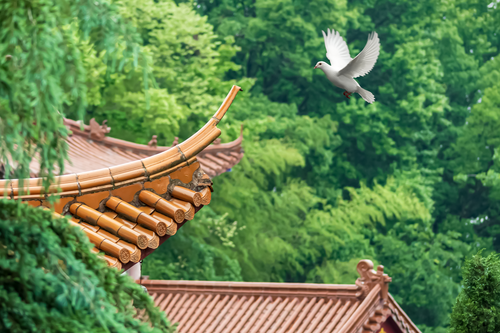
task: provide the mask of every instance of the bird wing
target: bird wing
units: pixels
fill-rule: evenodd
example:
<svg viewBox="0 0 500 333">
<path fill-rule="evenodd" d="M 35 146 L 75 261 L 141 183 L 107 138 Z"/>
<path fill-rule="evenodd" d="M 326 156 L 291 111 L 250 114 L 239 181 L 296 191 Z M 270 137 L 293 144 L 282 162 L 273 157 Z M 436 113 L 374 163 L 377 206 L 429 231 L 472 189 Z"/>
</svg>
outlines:
<svg viewBox="0 0 500 333">
<path fill-rule="evenodd" d="M 351 61 L 343 68 L 339 71 L 338 75 L 343 75 L 348 76 L 354 78 L 368 74 L 371 71 L 375 64 L 379 55 L 380 47 L 380 41 L 376 32 L 372 32 L 368 37 L 367 43 L 362 51 Z"/>
<path fill-rule="evenodd" d="M 338 31 L 328 29 L 326 34 L 322 31 L 324 38 L 325 45 L 327 52 L 326 56 L 330 61 L 332 68 L 338 71 L 345 67 L 352 59 L 350 56 L 348 48 L 346 43 L 340 35 Z"/>
</svg>

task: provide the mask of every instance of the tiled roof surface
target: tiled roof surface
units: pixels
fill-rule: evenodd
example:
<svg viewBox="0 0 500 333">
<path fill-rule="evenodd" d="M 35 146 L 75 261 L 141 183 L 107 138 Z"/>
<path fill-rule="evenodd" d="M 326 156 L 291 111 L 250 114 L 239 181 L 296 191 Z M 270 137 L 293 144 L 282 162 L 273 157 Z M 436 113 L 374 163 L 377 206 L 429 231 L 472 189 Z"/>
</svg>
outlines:
<svg viewBox="0 0 500 333">
<path fill-rule="evenodd" d="M 143 280 L 142 283 L 154 299 L 156 305 L 165 312 L 170 321 L 179 324 L 178 329 L 180 333 L 341 333 L 376 333 L 388 322 L 389 317 L 395 324 L 400 332 L 411 333 L 421 333 L 388 293 L 388 284 L 391 279 L 384 273 L 381 265 L 374 271 L 372 262 L 368 260 L 361 260 L 357 268 L 361 276 L 354 285 L 333 285 L 311 284 L 231 282 L 175 281 L 165 281 Z"/>
<path fill-rule="evenodd" d="M 89 125 L 84 125 L 82 130 L 78 121 L 65 119 L 65 125 L 72 131 L 72 135 L 68 137 L 69 153 L 70 160 L 65 163 L 65 174 L 84 172 L 119 165 L 146 158 L 171 149 L 175 149 L 177 137 L 172 147 L 157 147 L 155 139 L 151 140 L 150 145 L 142 145 L 105 136 L 111 129 L 105 125 L 99 125 L 93 118 Z M 244 155 L 242 145 L 242 130 L 238 139 L 232 142 L 220 144 L 218 139 L 196 155 L 203 171 L 211 177 L 219 175 L 229 170 L 237 164 Z M 38 176 L 40 164 L 34 159 L 30 166 L 32 176 Z"/>
<path fill-rule="evenodd" d="M 171 236 L 187 221 L 193 219 L 196 212 L 204 206 L 210 203 L 212 188 L 210 177 L 206 174 L 197 159 L 197 155 L 217 138 L 221 132 L 217 125 L 228 109 L 240 88 L 234 85 L 221 107 L 202 129 L 181 144 L 153 156 L 142 158 L 123 164 L 86 172 L 82 172 L 56 177 L 56 183 L 50 187 L 50 191 L 58 191 L 61 198 L 53 207 L 56 214 L 70 216 L 70 223 L 81 229 L 95 246 L 94 252 L 104 252 L 104 257 L 110 266 L 127 269 L 144 258 Z M 15 199 L 19 198 L 31 205 L 38 207 L 50 207 L 39 178 L 32 178 L 24 181 L 22 188 L 18 180 L 0 180 L 0 197 L 5 196 Z M 82 152 L 87 148 L 82 147 Z"/>
</svg>

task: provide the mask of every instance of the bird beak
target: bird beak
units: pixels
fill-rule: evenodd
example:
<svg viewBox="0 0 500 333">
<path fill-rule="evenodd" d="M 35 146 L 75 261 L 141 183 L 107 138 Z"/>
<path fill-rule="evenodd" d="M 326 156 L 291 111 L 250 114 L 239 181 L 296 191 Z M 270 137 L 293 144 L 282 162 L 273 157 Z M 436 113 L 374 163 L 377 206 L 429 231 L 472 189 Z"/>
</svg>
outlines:
<svg viewBox="0 0 500 333">
<path fill-rule="evenodd" d="M 314 68 L 315 69 L 319 68 L 318 67 L 317 64 Z"/>
</svg>

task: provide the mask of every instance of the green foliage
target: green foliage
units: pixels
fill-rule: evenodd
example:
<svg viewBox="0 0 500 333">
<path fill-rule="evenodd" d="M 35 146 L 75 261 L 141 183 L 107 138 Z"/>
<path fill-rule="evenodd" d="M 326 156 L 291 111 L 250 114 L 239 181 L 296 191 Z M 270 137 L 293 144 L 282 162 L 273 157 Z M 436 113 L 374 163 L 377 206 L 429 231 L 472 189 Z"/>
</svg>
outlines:
<svg viewBox="0 0 500 333">
<path fill-rule="evenodd" d="M 233 83 L 243 88 L 220 126 L 224 143 L 237 137 L 241 123 L 245 124 L 244 139 L 245 157 L 233 170 L 214 179 L 213 202 L 143 263 L 143 273 L 153 278 L 176 279 L 353 283 L 357 275 L 354 268 L 358 260 L 366 257 L 384 265 L 392 280 L 390 292 L 425 333 L 446 331 L 453 302 L 460 289 L 462 260 L 480 248 L 500 251 L 500 188 L 498 158 L 500 101 L 498 94 L 500 78 L 500 7 L 490 0 L 425 0 L 418 2 L 403 0 L 294 0 L 197 0 L 149 0 L 88 3 L 82 0 L 70 4 L 57 0 L 35 4 L 41 6 L 49 3 L 69 10 L 54 11 L 56 21 L 39 21 L 22 31 L 4 29 L 15 16 L 29 22 L 29 12 L 18 12 L 9 4 L 1 4 L 2 31 L 0 35 L 0 130 L 3 159 L 7 152 L 23 164 L 36 149 L 54 162 L 65 155 L 62 143 L 65 131 L 55 110 L 74 118 L 85 108 L 84 118 L 108 119 L 114 137 L 145 144 L 156 134 L 160 145 L 170 145 L 175 135 L 186 140 L 212 115 Z M 381 54 L 373 71 L 358 82 L 376 95 L 377 102 L 368 106 L 358 97 L 347 100 L 312 65 L 326 58 L 320 29 L 333 28 L 346 37 L 352 56 L 362 49 L 369 31 L 376 30 L 381 38 Z M 26 62 L 32 48 L 55 66 L 43 67 L 55 95 L 55 108 L 44 107 L 34 128 L 26 107 L 19 121 L 11 103 L 19 100 L 39 108 L 43 97 L 8 97 L 9 89 L 22 83 L 25 95 L 44 91 L 25 88 L 42 78 L 26 71 L 38 62 Z M 1 54 L 15 31 L 31 49 L 18 48 L 17 58 L 6 61 Z M 42 32 L 56 45 L 49 49 L 35 43 L 28 31 Z M 18 126 L 45 132 L 21 141 Z M 36 147 L 18 152 L 14 144 Z M 35 30 L 42 24 L 52 24 L 49 30 Z M 118 22 L 108 28 L 109 14 Z M 16 85 L 6 83 L 16 78 Z"/>
<path fill-rule="evenodd" d="M 475 333 L 498 332 L 500 329 L 500 259 L 498 254 L 491 254 L 484 258 L 481 250 L 470 259 L 466 260 L 463 269 L 463 288 L 458 297 L 451 316 L 451 320 L 450 333 Z"/>
<path fill-rule="evenodd" d="M 149 275 L 149 279 L 192 280 L 221 281 L 242 281 L 241 269 L 237 260 L 233 259 L 226 253 L 235 248 L 234 238 L 243 228 L 239 227 L 237 221 L 230 222 L 225 215 L 217 216 L 209 207 L 205 207 L 197 213 L 196 218 L 185 225 L 171 238 L 143 262 L 142 275 Z"/>
<path fill-rule="evenodd" d="M 94 332 L 170 332 L 174 331 L 163 314 L 155 307 L 151 298 L 133 281 L 127 275 L 123 275 L 116 269 L 108 267 L 105 261 L 90 252 L 91 246 L 87 237 L 80 231 L 69 224 L 66 219 L 55 218 L 49 210 L 36 209 L 16 201 L 1 199 L 0 204 L 0 328 L 1 332 L 73 332 L 77 331 Z M 135 318 L 138 310 L 145 310 L 144 322 Z"/>
<path fill-rule="evenodd" d="M 82 116 L 87 104 L 87 94 L 89 90 L 86 83 L 88 63 L 96 63 L 91 60 L 83 60 L 86 55 L 83 50 L 91 44 L 94 51 L 101 55 L 101 59 L 107 66 L 106 76 L 118 71 L 139 59 L 138 40 L 134 29 L 120 17 L 116 6 L 105 0 L 90 1 L 86 0 L 71 1 L 57 0 L 36 1 L 9 1 L 0 3 L 0 162 L 5 165 L 6 175 L 15 178 L 29 178 L 29 163 L 34 156 L 38 156 L 40 160 L 41 174 L 48 177 L 44 180 L 44 185 L 48 186 L 54 174 L 55 168 L 62 170 L 67 148 L 66 142 L 67 130 L 63 124 L 62 119 L 67 109 L 72 109 L 74 113 Z M 95 95 L 96 91 L 91 87 L 90 92 Z"/>
<path fill-rule="evenodd" d="M 239 263 L 243 280 L 336 283 L 352 283 L 357 276 L 352 267 L 360 258 L 370 258 L 384 265 L 394 279 L 390 291 L 409 314 L 427 332 L 443 332 L 453 301 L 459 290 L 461 261 L 479 245 L 490 249 L 500 228 L 495 228 L 499 210 L 493 200 L 497 192 L 487 187 L 498 178 L 486 169 L 464 171 L 474 160 L 468 157 L 478 152 L 486 125 L 494 138 L 495 98 L 498 45 L 498 11 L 482 1 L 426 1 L 417 3 L 396 1 L 266 1 L 226 0 L 214 2 L 201 0 L 192 8 L 208 18 L 220 42 L 233 38 L 238 51 L 233 59 L 239 68 L 228 67 L 220 77 L 229 80 L 246 80 L 245 92 L 231 106 L 231 116 L 222 121 L 223 140 L 235 139 L 240 121 L 245 123 L 245 157 L 231 172 L 217 177 L 211 207 L 220 217 L 224 214 L 245 228 L 234 237 L 235 248 L 226 248 L 221 240 L 211 239 L 211 253 L 217 249 Z M 312 70 L 314 63 L 325 56 L 320 29 L 334 28 L 347 36 L 352 56 L 361 49 L 370 30 L 377 30 L 382 40 L 381 55 L 373 72 L 359 82 L 377 95 L 377 103 L 368 106 L 356 97 L 348 101 L 319 73 Z M 183 268 L 172 268 L 169 274 L 186 278 L 200 278 L 181 273 L 184 268 L 199 266 L 198 258 L 190 262 L 189 256 L 182 259 Z M 490 116 L 485 118 L 477 111 L 477 130 L 466 133 L 469 119 L 479 107 Z M 153 257 L 180 265 L 181 260 L 159 249 Z M 453 177 L 465 172 L 478 175 L 464 184 Z M 214 263 L 217 279 L 228 264 Z M 194 236 L 191 243 L 206 242 L 206 236 Z M 150 276 L 159 269 L 145 265 Z M 197 124 L 198 118 L 191 116 L 187 123 Z M 179 131 L 184 134 L 195 125 L 189 125 Z M 186 42 L 179 37 L 180 46 Z M 483 95 L 482 103 L 475 103 Z"/>
<path fill-rule="evenodd" d="M 124 19 L 134 25 L 142 39 L 142 53 L 147 55 L 148 64 L 152 70 L 152 76 L 145 79 L 142 66 L 125 66 L 122 72 L 107 78 L 107 67 L 94 70 L 87 80 L 99 94 L 92 94 L 93 99 L 86 111 L 86 120 L 95 117 L 99 120 L 109 119 L 115 136 L 145 144 L 150 140 L 152 135 L 158 135 L 158 145 L 170 145 L 175 135 L 185 139 L 198 129 L 214 111 L 235 81 L 222 80 L 225 72 L 240 68 L 230 60 L 238 49 L 233 44 L 234 38 L 228 37 L 221 41 L 217 41 L 212 27 L 187 4 L 177 5 L 171 1 L 140 0 L 142 1 L 119 1 L 119 11 Z M 98 52 L 91 47 L 90 54 L 95 58 Z M 145 96 L 144 87 L 151 87 Z M 95 63 L 90 61 L 89 67 Z M 244 79 L 238 84 L 244 84 Z"/>
</svg>

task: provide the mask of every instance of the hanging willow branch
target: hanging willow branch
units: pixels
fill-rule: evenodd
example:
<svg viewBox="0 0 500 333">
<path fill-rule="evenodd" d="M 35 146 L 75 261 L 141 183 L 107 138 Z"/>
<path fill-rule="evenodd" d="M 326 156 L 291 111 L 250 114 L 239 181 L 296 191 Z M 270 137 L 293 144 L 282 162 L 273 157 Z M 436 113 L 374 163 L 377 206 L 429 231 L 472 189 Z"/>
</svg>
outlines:
<svg viewBox="0 0 500 333">
<path fill-rule="evenodd" d="M 4 165 L 6 178 L 29 178 L 29 164 L 34 157 L 40 159 L 40 175 L 45 177 L 43 184 L 46 188 L 52 181 L 56 172 L 62 173 L 64 169 L 64 161 L 68 159 L 66 139 L 68 131 L 62 123 L 66 108 L 73 108 L 82 119 L 87 102 L 86 74 L 83 62 L 84 55 L 79 48 L 82 41 L 91 43 L 98 54 L 102 54 L 109 74 L 119 71 L 129 62 L 136 66 L 141 55 L 140 48 L 141 42 L 135 28 L 122 19 L 115 5 L 105 0 L 77 0 L 73 1 L 59 0 L 31 1 L 0 1 L 0 164 Z M 145 76 L 150 70 L 144 66 Z"/>
</svg>

